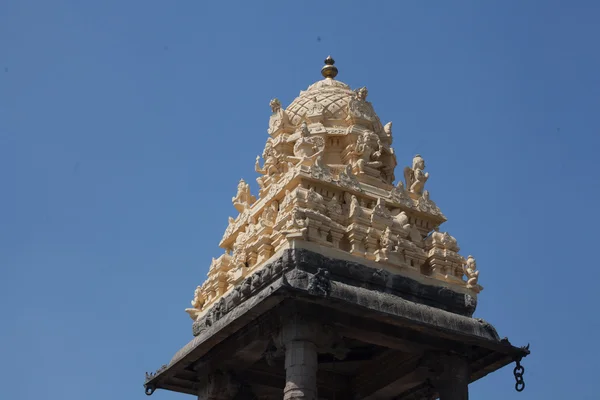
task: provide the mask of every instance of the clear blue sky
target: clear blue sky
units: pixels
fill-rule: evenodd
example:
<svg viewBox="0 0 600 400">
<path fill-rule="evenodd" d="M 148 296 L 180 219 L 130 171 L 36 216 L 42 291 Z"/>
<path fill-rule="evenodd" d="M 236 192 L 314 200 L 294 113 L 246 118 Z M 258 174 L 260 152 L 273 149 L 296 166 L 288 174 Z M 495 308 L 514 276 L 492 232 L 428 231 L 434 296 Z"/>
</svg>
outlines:
<svg viewBox="0 0 600 400">
<path fill-rule="evenodd" d="M 3 399 L 142 399 L 144 371 L 157 369 L 191 338 L 191 321 L 184 311 L 207 271 L 211 257 L 221 254 L 217 244 L 234 209 L 230 201 L 242 176 L 256 187 L 253 166 L 266 141 L 270 98 L 279 97 L 285 106 L 319 76 L 322 60 L 331 53 L 340 71 L 338 78 L 354 87 L 368 85 L 370 98 L 383 122 L 393 121 L 399 168 L 409 164 L 416 151 L 424 156 L 431 176 L 428 185 L 431 195 L 450 220 L 442 227 L 457 238 L 464 254 L 476 256 L 484 288 L 476 315 L 490 321 L 517 346 L 531 342 L 532 356 L 524 360 L 526 391 L 515 393 L 511 366 L 472 385 L 473 399 L 596 399 L 599 316 L 598 228 L 600 123 L 600 3 L 596 1 L 387 1 L 268 2 L 144 1 L 2 1 L 0 3 L 0 287 L 0 381 Z M 153 397 L 165 400 L 185 397 L 159 390 Z"/>
</svg>

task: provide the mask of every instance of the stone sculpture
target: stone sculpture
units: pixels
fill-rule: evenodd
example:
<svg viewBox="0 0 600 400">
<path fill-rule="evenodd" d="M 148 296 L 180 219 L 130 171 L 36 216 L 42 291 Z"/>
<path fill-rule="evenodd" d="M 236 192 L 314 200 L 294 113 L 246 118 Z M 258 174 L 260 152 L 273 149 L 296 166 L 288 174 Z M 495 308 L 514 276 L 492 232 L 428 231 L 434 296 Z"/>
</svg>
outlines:
<svg viewBox="0 0 600 400">
<path fill-rule="evenodd" d="M 377 135 L 370 131 L 366 131 L 358 137 L 355 153 L 358 159 L 355 165 L 356 173 L 367 173 L 374 176 L 378 176 L 380 172 L 376 170 L 381 167 L 382 163 L 379 159 L 381 156 L 381 145 L 377 136 Z"/>
<path fill-rule="evenodd" d="M 419 195 L 423 193 L 425 183 L 429 177 L 429 173 L 424 172 L 425 167 L 425 163 L 422 157 L 418 153 L 413 159 L 412 168 L 406 167 L 404 170 L 404 174 L 406 181 L 407 188 L 411 192 Z"/>
<path fill-rule="evenodd" d="M 256 200 L 255 196 L 251 194 L 249 186 L 242 178 L 238 183 L 238 187 L 236 196 L 231 199 L 235 208 L 241 213 L 251 206 Z"/>
<path fill-rule="evenodd" d="M 296 141 L 293 148 L 293 157 L 287 157 L 298 164 L 310 164 L 314 163 L 316 159 L 322 155 L 324 151 L 325 145 L 323 138 L 316 136 L 311 136 L 311 135 L 306 122 L 302 122 L 299 131 L 300 136 Z"/>
<path fill-rule="evenodd" d="M 476 261 L 473 256 L 469 255 L 466 262 L 466 265 L 464 265 L 464 272 L 467 277 L 467 287 L 470 288 L 476 287 L 478 282 L 479 272 L 476 267 Z"/>
<path fill-rule="evenodd" d="M 270 101 L 270 105 L 269 103 L 272 113 L 274 114 L 278 113 L 281 109 L 281 102 L 276 98 L 275 98 Z"/>
</svg>

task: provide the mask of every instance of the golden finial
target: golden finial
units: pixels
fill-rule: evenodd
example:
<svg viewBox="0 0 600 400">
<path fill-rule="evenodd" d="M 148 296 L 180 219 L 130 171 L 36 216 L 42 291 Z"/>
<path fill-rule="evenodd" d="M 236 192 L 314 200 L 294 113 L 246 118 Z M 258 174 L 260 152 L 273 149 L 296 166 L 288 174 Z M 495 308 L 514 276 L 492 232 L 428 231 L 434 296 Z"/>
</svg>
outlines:
<svg viewBox="0 0 600 400">
<path fill-rule="evenodd" d="M 329 56 L 325 59 L 324 63 L 326 64 L 321 70 L 321 74 L 326 78 L 331 78 L 331 79 L 335 78 L 338 73 L 338 69 L 334 66 L 335 61 L 334 60 L 331 56 Z"/>
</svg>

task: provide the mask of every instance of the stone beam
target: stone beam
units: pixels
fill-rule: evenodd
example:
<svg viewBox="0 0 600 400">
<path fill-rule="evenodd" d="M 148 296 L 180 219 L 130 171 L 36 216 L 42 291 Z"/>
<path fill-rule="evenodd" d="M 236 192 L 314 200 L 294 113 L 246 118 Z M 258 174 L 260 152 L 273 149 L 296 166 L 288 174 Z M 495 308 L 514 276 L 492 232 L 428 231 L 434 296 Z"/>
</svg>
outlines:
<svg viewBox="0 0 600 400">
<path fill-rule="evenodd" d="M 414 354 L 423 354 L 425 351 L 439 349 L 449 349 L 457 346 L 452 341 L 426 336 L 421 332 L 410 330 L 365 318 L 343 313 L 328 313 L 328 323 L 335 327 L 338 333 L 343 336 L 361 341 L 365 343 L 374 344 L 385 348 L 399 350 L 403 352 Z"/>
<path fill-rule="evenodd" d="M 425 358 L 427 363 L 430 367 L 431 376 L 429 380 L 438 392 L 440 400 L 468 400 L 468 385 L 470 381 L 470 368 L 468 360 L 464 357 L 458 354 L 442 353 L 428 353 Z"/>
<path fill-rule="evenodd" d="M 203 377 L 202 381 L 199 385 L 198 394 L 198 400 L 232 400 L 239 390 L 241 385 L 229 372 L 216 371 Z"/>
<path fill-rule="evenodd" d="M 210 371 L 225 365 L 230 369 L 236 371 L 243 370 L 258 361 L 263 355 L 269 343 L 274 327 L 270 323 L 269 319 L 265 317 L 256 320 L 227 339 L 211 350 L 203 357 L 194 364 L 193 368 L 196 373 L 200 375 L 205 374 Z"/>
<path fill-rule="evenodd" d="M 416 369 L 419 361 L 419 356 L 411 355 L 395 350 L 387 350 L 364 365 L 356 376 L 352 380 L 352 388 L 353 398 L 357 400 L 368 399 L 379 399 L 387 396 L 382 396 L 380 392 L 388 386 L 404 378 Z"/>
</svg>

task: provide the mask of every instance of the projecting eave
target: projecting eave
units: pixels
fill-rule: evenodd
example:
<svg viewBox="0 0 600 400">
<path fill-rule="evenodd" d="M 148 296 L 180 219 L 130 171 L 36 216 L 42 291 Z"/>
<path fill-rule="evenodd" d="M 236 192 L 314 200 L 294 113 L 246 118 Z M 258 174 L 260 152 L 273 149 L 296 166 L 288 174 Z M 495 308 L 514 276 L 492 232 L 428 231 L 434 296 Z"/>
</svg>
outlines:
<svg viewBox="0 0 600 400">
<path fill-rule="evenodd" d="M 494 327 L 485 321 L 470 317 L 475 304 L 465 304 L 466 294 L 417 282 L 407 278 L 346 260 L 333 259 L 306 249 L 296 248 L 286 250 L 255 275 L 241 297 L 223 299 L 236 305 L 222 312 L 210 312 L 194 324 L 196 337 L 174 355 L 171 361 L 154 374 L 149 374 L 144 385 L 148 395 L 158 388 L 195 395 L 206 368 L 228 360 L 238 368 L 241 375 L 259 376 L 264 369 L 264 354 L 270 337 L 281 317 L 289 309 L 300 310 L 322 321 L 352 343 L 362 343 L 376 349 L 394 352 L 416 362 L 415 367 L 403 372 L 400 368 L 392 372 L 381 387 L 370 384 L 352 388 L 353 392 L 373 395 L 394 390 L 398 399 L 418 398 L 419 394 L 427 389 L 425 382 L 408 383 L 402 379 L 407 375 L 423 377 L 423 372 L 418 365 L 419 357 L 429 351 L 463 350 L 469 359 L 472 382 L 529 354 L 529 349 L 512 346 L 507 339 L 500 339 Z M 266 380 L 264 384 L 280 385 L 276 376 L 272 381 Z M 250 347 L 256 356 L 248 358 Z M 361 382 L 375 382 L 364 378 Z"/>
</svg>

